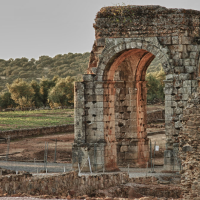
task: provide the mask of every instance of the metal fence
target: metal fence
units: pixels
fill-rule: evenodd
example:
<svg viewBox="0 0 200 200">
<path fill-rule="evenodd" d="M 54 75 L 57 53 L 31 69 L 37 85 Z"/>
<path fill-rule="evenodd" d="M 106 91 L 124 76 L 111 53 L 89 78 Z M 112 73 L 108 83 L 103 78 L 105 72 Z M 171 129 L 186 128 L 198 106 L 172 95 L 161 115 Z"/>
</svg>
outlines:
<svg viewBox="0 0 200 200">
<path fill-rule="evenodd" d="M 9 135 L 7 138 L 0 138 L 0 168 L 11 170 L 16 172 L 17 173 L 21 172 L 19 171 L 24 171 L 32 173 L 55 173 L 67 172 L 72 170 L 71 157 L 71 152 L 69 146 L 64 149 L 62 148 L 60 144 L 60 147 L 58 141 L 55 137 L 51 141 L 47 136 L 48 142 L 42 142 L 46 139 L 42 138 L 44 139 L 38 144 L 39 148 L 36 155 L 29 158 L 29 152 L 25 150 L 27 149 L 23 150 L 24 159 L 23 156 L 19 157 L 15 155 L 19 154 L 18 149 L 20 147 L 16 147 L 17 140 L 15 143 L 11 142 Z M 64 157 L 64 162 L 61 161 L 61 157 L 66 154 Z"/>
</svg>

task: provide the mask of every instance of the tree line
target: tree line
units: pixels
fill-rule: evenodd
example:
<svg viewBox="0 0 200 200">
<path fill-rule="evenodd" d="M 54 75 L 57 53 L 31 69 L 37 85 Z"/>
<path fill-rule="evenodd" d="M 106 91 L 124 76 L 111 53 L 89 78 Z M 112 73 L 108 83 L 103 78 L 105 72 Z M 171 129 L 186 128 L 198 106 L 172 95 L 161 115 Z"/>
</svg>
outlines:
<svg viewBox="0 0 200 200">
<path fill-rule="evenodd" d="M 35 106 L 36 107 L 48 106 L 52 107 L 65 106 L 72 106 L 74 103 L 74 83 L 75 79 L 69 76 L 65 78 L 62 78 L 58 76 L 54 76 L 51 80 L 44 77 L 41 79 L 39 83 L 33 79 L 31 82 L 27 82 L 24 80 L 19 78 L 15 80 L 12 84 L 7 84 L 8 92 L 1 93 L 0 98 L 0 108 L 10 108 L 17 107 L 22 108 L 27 107 L 31 107 Z M 163 90 L 164 86 L 165 73 L 161 70 L 156 72 L 147 73 L 146 77 L 147 85 L 147 101 L 152 103 L 156 101 L 164 101 L 164 94 Z"/>
<path fill-rule="evenodd" d="M 39 107 L 48 106 L 52 107 L 65 106 L 70 106 L 74 104 L 74 78 L 70 77 L 62 78 L 58 76 L 54 76 L 51 80 L 44 77 L 41 79 L 39 83 L 33 79 L 30 83 L 20 78 L 16 79 L 12 84 L 7 84 L 7 87 L 8 91 L 6 92 L 1 93 L 0 98 L 0 107 L 4 109 L 5 108 L 12 108 L 16 107 L 20 108 L 29 107 Z"/>
<path fill-rule="evenodd" d="M 21 107 L 29 107 L 33 106 L 37 107 L 48 106 L 52 107 L 73 105 L 73 82 L 80 80 L 87 68 L 90 54 L 87 52 L 82 54 L 78 53 L 59 54 L 52 58 L 48 56 L 40 56 L 38 60 L 24 58 L 19 58 L 6 60 L 0 59 L 0 107 L 2 108 Z M 157 59 L 154 59 L 150 66 L 148 68 L 146 77 L 147 83 L 147 100 L 151 102 L 156 100 L 160 101 L 164 101 L 164 91 L 163 93 L 165 75 L 161 65 Z"/>
<path fill-rule="evenodd" d="M 29 60 L 28 58 L 23 57 L 14 59 L 10 58 L 9 60 L 0 59 L 0 91 L 7 91 L 6 83 L 12 84 L 18 77 L 28 82 L 30 82 L 33 80 L 39 81 L 43 77 L 48 78 L 46 79 L 51 79 L 55 76 L 60 76 L 58 77 L 64 78 L 68 76 L 72 77 L 78 81 L 87 68 L 89 60 L 90 53 L 87 52 L 82 54 L 78 53 L 59 54 L 54 57 L 45 56 L 40 56 L 38 60 L 33 58 Z"/>
</svg>

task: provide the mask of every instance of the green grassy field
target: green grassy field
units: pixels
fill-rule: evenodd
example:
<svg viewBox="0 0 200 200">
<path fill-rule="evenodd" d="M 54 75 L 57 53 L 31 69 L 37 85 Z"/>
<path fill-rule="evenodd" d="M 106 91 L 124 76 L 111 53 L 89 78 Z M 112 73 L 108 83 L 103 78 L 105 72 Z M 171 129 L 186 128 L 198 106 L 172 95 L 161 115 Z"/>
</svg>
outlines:
<svg viewBox="0 0 200 200">
<path fill-rule="evenodd" d="M 24 111 L 4 112 L 0 112 L 0 129 L 1 131 L 5 130 L 24 129 L 41 127 L 61 125 L 74 123 L 74 110 L 72 109 L 61 109 L 57 110 L 50 110 Z"/>
</svg>

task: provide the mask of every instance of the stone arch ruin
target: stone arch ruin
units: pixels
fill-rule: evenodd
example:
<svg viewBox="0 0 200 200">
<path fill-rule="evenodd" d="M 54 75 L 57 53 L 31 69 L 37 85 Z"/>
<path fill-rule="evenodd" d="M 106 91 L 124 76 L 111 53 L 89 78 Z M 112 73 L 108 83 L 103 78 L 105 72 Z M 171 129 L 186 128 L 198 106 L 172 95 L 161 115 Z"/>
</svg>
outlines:
<svg viewBox="0 0 200 200">
<path fill-rule="evenodd" d="M 149 143 L 146 131 L 146 87 L 145 76 L 148 66 L 155 57 L 160 61 L 166 74 L 165 87 L 165 127 L 166 135 L 165 168 L 170 170 L 175 162 L 173 157 L 174 153 L 178 151 L 179 144 L 179 140 L 178 136 L 181 128 L 181 118 L 184 108 L 187 104 L 188 97 L 197 90 L 198 84 L 197 80 L 199 67 L 199 49 L 200 51 L 199 38 L 200 30 L 199 26 L 200 12 L 198 11 L 179 9 L 168 9 L 158 6 L 126 6 L 124 7 L 110 7 L 102 8 L 97 14 L 94 26 L 96 39 L 94 43 L 90 58 L 87 74 L 83 74 L 83 81 L 75 83 L 75 140 L 73 146 L 73 168 L 77 169 L 79 164 L 83 171 L 89 171 L 88 156 L 93 171 L 105 170 L 110 171 L 118 170 L 118 166 L 126 166 L 129 164 L 134 167 L 146 167 L 149 157 Z"/>
</svg>

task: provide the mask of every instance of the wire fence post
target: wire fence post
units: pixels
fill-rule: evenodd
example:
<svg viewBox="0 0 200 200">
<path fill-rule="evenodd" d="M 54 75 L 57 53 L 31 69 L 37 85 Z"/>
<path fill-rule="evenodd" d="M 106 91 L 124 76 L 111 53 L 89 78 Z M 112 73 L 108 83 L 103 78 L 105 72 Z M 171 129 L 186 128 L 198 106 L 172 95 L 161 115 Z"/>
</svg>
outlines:
<svg viewBox="0 0 200 200">
<path fill-rule="evenodd" d="M 46 155 L 46 164 L 47 166 L 47 162 L 48 150 L 48 142 L 47 142 Z"/>
<path fill-rule="evenodd" d="M 46 174 L 47 172 L 47 162 L 48 150 L 48 142 L 47 142 L 46 155 Z"/>
<path fill-rule="evenodd" d="M 155 165 L 155 153 L 156 145 L 156 141 L 154 144 L 154 154 L 153 167 L 153 173 L 155 173 L 154 169 Z"/>
<path fill-rule="evenodd" d="M 150 141 L 150 155 L 151 165 L 151 169 L 150 174 L 152 171 L 152 148 L 151 139 Z"/>
<path fill-rule="evenodd" d="M 56 155 L 57 151 L 56 153 L 57 149 L 57 139 L 56 137 L 55 146 L 55 150 L 54 159 L 54 163 L 56 163 Z"/>
<path fill-rule="evenodd" d="M 8 136 L 7 143 L 7 150 L 6 157 L 6 161 L 8 161 L 9 154 L 10 142 L 10 136 Z"/>
<path fill-rule="evenodd" d="M 45 143 L 44 156 L 44 170 L 45 168 L 45 160 L 46 156 L 45 158 L 46 152 L 46 141 Z"/>
<path fill-rule="evenodd" d="M 128 165 L 128 176 L 129 174 L 129 163 Z"/>
<path fill-rule="evenodd" d="M 47 161 L 46 162 L 47 156 L 47 142 L 45 142 L 45 146 L 44 155 L 44 171 L 46 169 L 46 165 Z"/>
<path fill-rule="evenodd" d="M 174 170 L 175 166 L 174 168 L 175 164 L 175 154 L 173 149 L 173 172 Z"/>
<path fill-rule="evenodd" d="M 148 163 L 147 161 L 146 172 L 146 176 L 147 178 L 148 168 Z"/>
<path fill-rule="evenodd" d="M 34 159 L 34 164 L 35 170 L 36 168 L 35 157 Z"/>
<path fill-rule="evenodd" d="M 96 146 L 96 142 L 94 145 L 94 169 L 96 173 L 97 169 L 97 157 L 96 153 L 97 149 Z"/>
<path fill-rule="evenodd" d="M 104 165 L 104 160 L 103 149 L 101 145 L 101 160 L 102 166 L 103 170 L 102 168 L 103 172 L 103 174 L 105 170 Z"/>
</svg>

